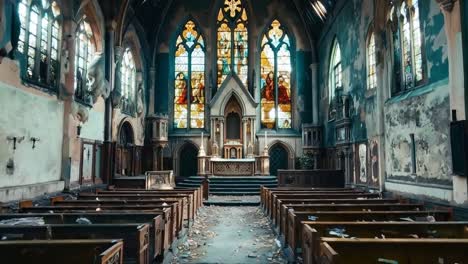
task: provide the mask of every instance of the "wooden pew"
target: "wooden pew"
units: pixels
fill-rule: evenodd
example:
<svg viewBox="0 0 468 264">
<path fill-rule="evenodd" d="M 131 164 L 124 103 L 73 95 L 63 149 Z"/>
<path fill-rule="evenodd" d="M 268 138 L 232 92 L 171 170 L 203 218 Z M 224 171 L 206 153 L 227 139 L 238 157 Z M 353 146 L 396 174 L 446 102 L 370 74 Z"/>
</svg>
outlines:
<svg viewBox="0 0 468 264">
<path fill-rule="evenodd" d="M 364 264 L 387 263 L 409 264 L 448 263 L 465 263 L 468 259 L 468 239 L 355 239 L 333 238 L 322 238 L 321 247 L 320 263 L 335 264 Z"/>
<path fill-rule="evenodd" d="M 281 227 L 282 227 L 283 218 L 287 217 L 287 213 L 288 207 L 293 207 L 297 205 L 325 204 L 394 204 L 404 202 L 406 203 L 406 201 L 395 199 L 281 199 L 277 201 L 278 206 L 276 212 L 273 219 L 273 223 Z M 285 203 L 287 206 L 285 207 Z"/>
<path fill-rule="evenodd" d="M 284 205 L 281 217 L 281 221 L 279 224 L 280 228 L 280 232 L 286 238 L 288 234 L 288 219 L 287 214 L 289 210 L 296 211 L 350 211 L 420 211 L 424 210 L 424 205 L 420 204 L 398 204 L 392 203 L 388 204 L 381 202 L 383 203 L 371 204 L 362 203 L 352 204 L 320 204 L 298 205 Z M 353 200 L 358 202 L 362 200 L 360 200 Z"/>
<path fill-rule="evenodd" d="M 169 250 L 173 240 L 171 229 L 170 209 L 163 212 L 119 212 L 115 213 L 105 212 L 92 212 L 70 213 L 61 213 L 11 214 L 0 214 L 0 221 L 4 220 L 28 217 L 39 217 L 43 218 L 46 224 L 76 224 L 79 218 L 86 218 L 94 224 L 115 224 L 138 223 L 138 224 L 147 223 L 150 225 L 150 242 L 151 248 L 150 252 L 153 252 L 153 257 L 155 258 L 164 254 L 165 251 Z"/>
<path fill-rule="evenodd" d="M 141 203 L 146 203 L 157 200 L 167 202 L 169 198 L 170 200 L 182 198 L 179 196 L 169 197 L 157 195 L 151 195 L 142 194 L 144 195 L 136 194 L 112 194 L 108 193 L 104 194 L 80 193 L 77 198 L 78 200 L 83 201 L 99 201 L 103 200 L 107 201 L 114 200 L 126 201 L 128 204 Z M 193 198 L 187 195 L 183 195 L 185 196 L 180 201 L 182 204 L 183 212 L 180 212 L 183 220 L 194 220 L 196 210 L 194 206 Z"/>
<path fill-rule="evenodd" d="M 316 221 L 374 221 L 403 221 L 402 218 L 425 218 L 429 216 L 434 217 L 436 221 L 448 221 L 452 220 L 452 212 L 439 210 L 431 210 L 427 211 L 371 211 L 373 212 L 365 211 L 292 211 L 288 211 L 288 228 L 286 240 L 288 245 L 294 254 L 300 245 L 302 245 L 302 226 L 301 222 L 311 220 L 310 217 L 316 218 Z"/>
<path fill-rule="evenodd" d="M 304 264 L 309 264 L 318 262 L 320 258 L 320 246 L 322 237 L 333 237 L 329 232 L 334 229 L 342 229 L 347 236 L 346 238 L 373 238 L 377 237 L 382 238 L 382 234 L 386 238 L 461 238 L 468 239 L 468 222 L 314 222 L 309 221 L 302 222 L 303 226 L 302 239 L 302 256 Z"/>
<path fill-rule="evenodd" d="M 341 188 L 323 188 L 303 187 L 280 187 L 274 188 L 264 187 L 262 184 L 260 187 L 260 194 L 261 198 L 260 202 L 263 207 L 263 209 L 266 209 L 266 200 L 267 194 L 268 196 L 270 192 L 279 191 L 338 191 L 353 190 L 353 188 L 347 188 L 349 187 Z"/>
<path fill-rule="evenodd" d="M 313 196 L 309 199 L 315 198 L 319 198 L 326 199 L 327 197 L 323 197 L 325 195 L 331 196 L 334 195 L 350 195 L 351 198 L 357 198 L 351 196 L 356 195 L 364 195 L 361 197 L 366 198 L 373 197 L 380 198 L 380 195 L 372 194 L 360 191 L 352 191 L 348 190 L 344 191 L 340 191 L 336 190 L 337 191 L 278 191 L 270 192 L 266 197 L 266 210 L 267 214 L 271 217 L 274 211 L 274 207 L 277 199 L 285 198 L 308 199 L 307 195 L 315 195 L 315 197 Z"/>
<path fill-rule="evenodd" d="M 148 190 L 126 189 L 118 189 L 112 188 L 108 190 L 102 190 L 98 189 L 96 190 L 96 194 L 137 194 L 141 195 L 148 194 L 159 194 L 157 193 L 166 194 L 193 194 L 195 198 L 195 202 L 196 208 L 197 209 L 203 206 L 203 187 L 202 185 L 198 188 L 188 188 L 178 189 L 178 188 L 171 190 Z"/>
<path fill-rule="evenodd" d="M 266 188 L 264 192 L 265 192 L 264 195 L 265 209 L 268 210 L 272 202 L 273 196 L 275 194 L 298 194 L 317 193 L 331 194 L 338 193 L 367 193 L 364 191 L 359 189 L 337 188 L 302 188 L 286 189 L 274 190 Z"/>
<path fill-rule="evenodd" d="M 124 243 L 123 253 L 124 262 L 129 263 L 146 264 L 150 263 L 149 230 L 150 228 L 148 224 L 93 224 L 87 225 L 79 224 L 57 225 L 27 226 L 16 226 L 0 225 L 0 236 L 2 241 L 15 240 L 47 240 L 54 239 L 58 240 L 81 239 L 122 239 Z"/>
<path fill-rule="evenodd" d="M 97 198 L 101 199 L 101 197 L 107 199 L 116 199 L 117 197 L 128 200 L 143 200 L 156 199 L 160 193 L 151 193 L 125 192 L 115 191 L 113 192 L 107 191 L 105 192 L 100 192 L 95 194 L 87 193 L 81 193 L 78 197 L 79 200 L 94 200 Z M 189 219 L 193 220 L 200 206 L 198 201 L 199 197 L 195 196 L 199 194 L 189 193 L 180 193 L 173 195 L 183 196 L 187 203 L 189 216 L 188 215 Z M 168 195 L 165 192 L 164 195 Z"/>
<path fill-rule="evenodd" d="M 60 264 L 66 263 L 71 264 L 96 263 L 97 264 L 123 264 L 123 244 L 121 240 L 102 240 L 95 239 L 91 240 L 57 240 L 7 241 L 0 241 L 0 255 L 4 263 L 37 263 Z"/>
<path fill-rule="evenodd" d="M 84 204 L 82 205 L 47 206 L 37 206 L 20 208 L 20 212 L 25 213 L 51 213 L 80 212 L 89 213 L 93 212 L 97 213 L 102 212 L 125 212 L 129 213 L 148 212 L 158 213 L 166 216 L 169 220 L 165 229 L 169 236 L 169 241 L 172 243 L 175 239 L 181 229 L 181 219 L 178 215 L 177 209 L 174 209 L 174 205 L 169 204 L 167 205 L 118 205 L 96 204 Z"/>
<path fill-rule="evenodd" d="M 183 225 L 184 207 L 180 205 L 181 200 L 177 199 L 165 199 L 163 200 L 133 201 L 117 200 L 74 200 L 58 201 L 54 202 L 53 207 L 57 208 L 72 207 L 76 207 L 89 206 L 103 210 L 160 210 L 166 208 L 171 208 L 174 213 L 173 214 L 177 224 L 176 229 L 177 236 L 180 230 L 182 230 Z M 39 210 L 45 206 L 40 207 L 32 207 L 35 208 L 40 208 L 38 209 L 30 209 L 28 208 L 24 210 Z"/>
<path fill-rule="evenodd" d="M 277 200 L 284 199 L 381 199 L 381 193 L 343 193 L 301 193 L 299 194 L 272 194 L 271 198 L 268 212 L 270 217 L 273 218 L 273 212 L 276 212 Z"/>
</svg>

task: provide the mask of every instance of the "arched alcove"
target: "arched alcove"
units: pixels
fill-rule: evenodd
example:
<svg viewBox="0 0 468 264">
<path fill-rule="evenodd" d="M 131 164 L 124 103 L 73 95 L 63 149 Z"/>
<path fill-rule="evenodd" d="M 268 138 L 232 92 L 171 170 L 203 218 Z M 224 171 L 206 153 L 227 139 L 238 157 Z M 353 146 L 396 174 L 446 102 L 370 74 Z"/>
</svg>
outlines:
<svg viewBox="0 0 468 264">
<path fill-rule="evenodd" d="M 288 156 L 289 156 L 287 148 L 280 143 L 276 143 L 271 147 L 269 151 L 270 161 L 270 175 L 275 176 L 277 175 L 277 171 L 280 169 L 288 169 L 289 167 L 288 163 L 289 159 Z"/>
<path fill-rule="evenodd" d="M 195 176 L 197 175 L 198 167 L 197 159 L 198 151 L 197 147 L 191 143 L 186 143 L 180 148 L 179 155 L 179 161 L 178 176 L 181 177 L 186 177 Z"/>
</svg>

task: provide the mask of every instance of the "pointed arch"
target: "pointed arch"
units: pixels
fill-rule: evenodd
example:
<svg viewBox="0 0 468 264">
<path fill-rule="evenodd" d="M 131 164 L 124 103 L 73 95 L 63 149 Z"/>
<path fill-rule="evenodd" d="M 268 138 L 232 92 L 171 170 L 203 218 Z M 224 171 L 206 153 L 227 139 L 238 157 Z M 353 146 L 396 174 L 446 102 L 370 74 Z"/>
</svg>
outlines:
<svg viewBox="0 0 468 264">
<path fill-rule="evenodd" d="M 174 63 L 175 67 L 174 74 L 174 126 L 175 129 L 203 129 L 205 125 L 205 55 L 206 49 L 204 37 L 196 22 L 193 18 L 189 18 L 185 22 L 175 38 L 174 51 Z"/>
<path fill-rule="evenodd" d="M 62 23 L 62 17 L 61 10 L 57 1 L 41 0 L 43 1 L 33 0 L 21 0 L 18 4 L 18 12 L 21 24 L 18 46 L 19 53 L 24 56 L 23 72 L 22 76 L 25 80 L 39 85 L 47 89 L 57 92 L 60 76 L 59 72 L 60 66 L 59 57 L 59 50 L 62 31 L 61 27 Z"/>
<path fill-rule="evenodd" d="M 377 54 L 376 51 L 375 38 L 374 29 L 372 25 L 369 28 L 367 36 L 366 46 L 367 78 L 367 89 L 370 90 L 375 89 L 377 86 L 376 63 L 376 58 Z"/>
<path fill-rule="evenodd" d="M 248 27 L 249 20 L 246 1 L 242 0 L 224 0 L 223 4 L 217 14 L 217 64 L 217 89 L 221 86 L 228 74 L 232 72 L 238 75 L 245 87 L 248 87 L 248 79 L 249 37 Z"/>
<path fill-rule="evenodd" d="M 292 112 L 291 89 L 293 65 L 292 46 L 291 37 L 286 29 L 277 18 L 268 25 L 261 36 L 260 51 L 261 102 L 261 122 L 262 128 L 273 129 L 290 129 L 292 124 Z"/>
<path fill-rule="evenodd" d="M 335 96 L 335 93 L 336 89 L 342 88 L 342 62 L 341 49 L 338 41 L 336 37 L 335 38 L 332 45 L 332 50 L 330 58 L 329 75 L 329 101 L 331 102 Z"/>
</svg>

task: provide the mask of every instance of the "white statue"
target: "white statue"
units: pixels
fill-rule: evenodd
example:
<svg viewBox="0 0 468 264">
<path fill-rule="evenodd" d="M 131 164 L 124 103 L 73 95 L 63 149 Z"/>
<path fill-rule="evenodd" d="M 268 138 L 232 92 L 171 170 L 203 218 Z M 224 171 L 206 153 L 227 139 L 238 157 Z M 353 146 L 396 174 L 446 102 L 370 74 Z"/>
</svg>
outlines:
<svg viewBox="0 0 468 264">
<path fill-rule="evenodd" d="M 109 82 L 105 79 L 104 68 L 104 53 L 96 53 L 89 67 L 87 76 L 88 80 L 88 89 L 92 96 L 94 105 L 99 97 L 99 96 L 103 96 L 105 99 L 109 97 L 110 93 L 110 87 Z"/>
</svg>

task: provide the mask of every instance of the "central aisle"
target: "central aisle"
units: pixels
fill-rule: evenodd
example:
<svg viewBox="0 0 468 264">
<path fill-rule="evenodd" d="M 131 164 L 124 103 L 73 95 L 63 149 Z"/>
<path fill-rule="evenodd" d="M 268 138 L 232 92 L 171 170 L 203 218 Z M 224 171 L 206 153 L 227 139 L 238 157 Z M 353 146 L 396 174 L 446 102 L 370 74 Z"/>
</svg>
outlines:
<svg viewBox="0 0 468 264">
<path fill-rule="evenodd" d="M 178 247 L 178 253 L 174 258 L 172 263 L 286 263 L 284 260 L 274 234 L 270 227 L 268 219 L 264 215 L 259 207 L 230 207 L 206 206 L 201 208 L 196 221 L 190 230 L 186 241 Z M 237 199 L 248 200 L 258 200 L 258 197 L 237 198 Z M 221 198 L 215 198 L 217 201 Z"/>
</svg>

